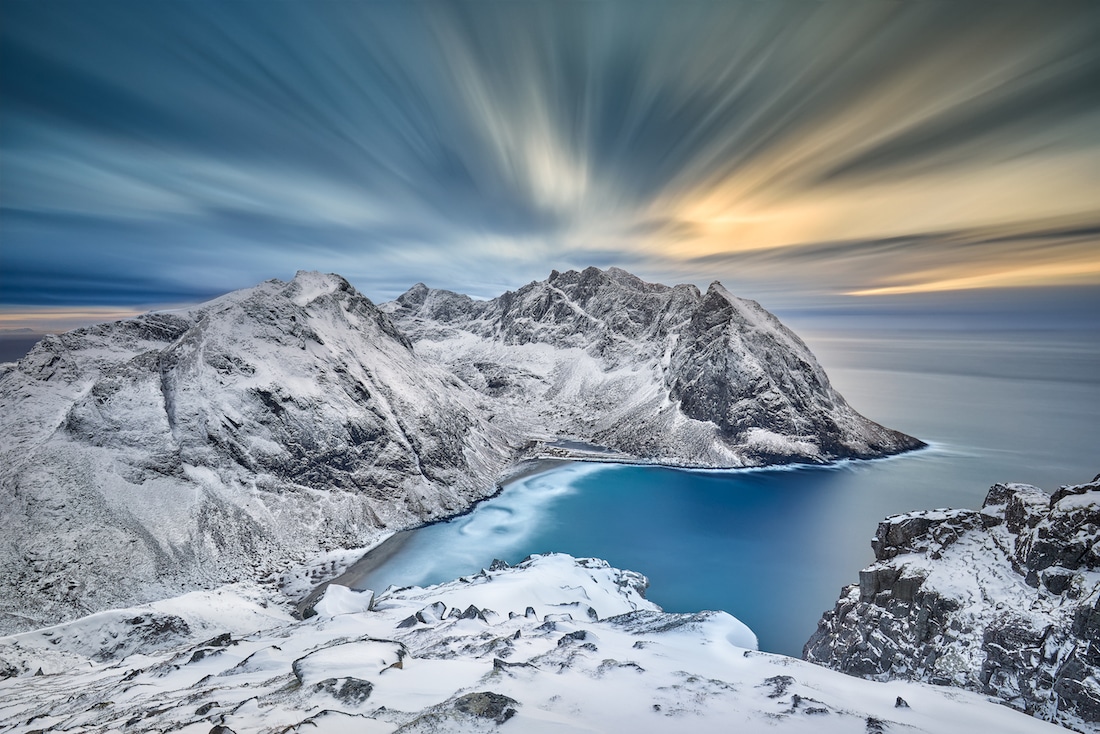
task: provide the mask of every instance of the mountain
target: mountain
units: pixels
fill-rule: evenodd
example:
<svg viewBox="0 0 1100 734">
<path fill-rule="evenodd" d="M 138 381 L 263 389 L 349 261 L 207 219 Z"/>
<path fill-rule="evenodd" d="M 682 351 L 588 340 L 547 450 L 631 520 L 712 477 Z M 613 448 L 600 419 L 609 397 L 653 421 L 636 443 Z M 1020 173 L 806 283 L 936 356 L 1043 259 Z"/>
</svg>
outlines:
<svg viewBox="0 0 1100 734">
<path fill-rule="evenodd" d="M 562 273 L 486 302 L 419 286 L 379 309 L 338 276 L 301 272 L 290 282 L 270 281 L 187 310 L 157 313 L 46 337 L 20 362 L 0 374 L 0 559 L 7 572 L 0 579 L 0 630 L 28 629 L 105 608 L 143 602 L 239 579 L 259 579 L 326 550 L 373 545 L 391 532 L 462 511 L 493 492 L 504 470 L 520 458 L 557 455 L 702 466 L 740 466 L 878 456 L 918 447 L 921 442 L 860 417 L 838 395 L 805 345 L 757 304 L 736 298 L 716 283 L 707 290 L 648 284 L 619 269 Z"/>
<path fill-rule="evenodd" d="M 865 681 L 790 658 L 757 652 L 753 633 L 724 612 L 666 613 L 643 597 L 647 579 L 598 560 L 548 555 L 531 557 L 514 568 L 499 562 L 476 574 L 433 587 L 392 588 L 377 595 L 329 585 L 310 619 L 296 620 L 287 615 L 269 588 L 243 583 L 132 608 L 107 612 L 43 630 L 0 639 L 0 728 L 10 732 L 176 731 L 230 734 L 269 732 L 392 732 L 401 734 L 459 732 L 757 732 L 905 732 L 941 734 L 1056 732 L 1060 729 L 969 693 L 920 683 Z"/>
<path fill-rule="evenodd" d="M 1081 731 L 1096 731 L 1100 717 L 1100 480 L 1064 488 L 1050 495 L 1028 484 L 993 485 L 981 510 L 924 511 L 890 517 L 880 524 L 872 544 L 878 561 L 860 573 L 859 582 L 844 589 L 834 610 L 826 613 L 804 651 L 804 659 L 848 673 L 877 680 L 909 679 L 961 687 L 996 697 L 1032 715 Z"/>
<path fill-rule="evenodd" d="M 759 304 L 733 296 L 717 281 L 703 294 L 694 286 L 649 284 L 622 270 L 589 268 L 583 271 L 553 272 L 549 278 L 484 302 L 419 284 L 383 307 L 414 343 L 418 354 L 449 370 L 500 406 L 498 410 L 520 420 L 532 438 L 549 443 L 563 456 L 591 453 L 591 447 L 552 443 L 563 438 L 646 460 L 689 466 L 743 466 L 875 457 L 924 446 L 920 441 L 878 425 L 855 412 L 834 389 L 807 346 Z"/>
<path fill-rule="evenodd" d="M 268 572 L 272 563 L 328 548 L 361 546 L 384 533 L 457 512 L 495 491 L 493 482 L 514 453 L 508 437 L 485 420 L 478 395 L 449 374 L 422 361 L 390 319 L 340 277 L 301 272 L 291 283 L 271 281 L 182 312 L 158 313 L 47 337 L 0 380 L 0 499 L 5 509 L 0 524 L 0 562 L 5 568 L 0 594 L 6 629 L 32 626 L 119 604 L 151 600 L 189 589 Z"/>
</svg>

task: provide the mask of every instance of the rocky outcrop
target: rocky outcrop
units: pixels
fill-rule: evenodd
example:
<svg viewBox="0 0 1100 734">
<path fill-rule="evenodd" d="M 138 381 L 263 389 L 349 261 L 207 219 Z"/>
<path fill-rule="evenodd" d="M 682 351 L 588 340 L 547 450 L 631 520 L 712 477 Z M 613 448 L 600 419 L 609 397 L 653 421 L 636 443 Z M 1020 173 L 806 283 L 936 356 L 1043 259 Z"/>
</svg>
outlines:
<svg viewBox="0 0 1100 734">
<path fill-rule="evenodd" d="M 857 414 L 831 386 L 823 370 L 803 342 L 756 302 L 737 298 L 716 282 L 704 293 L 691 285 L 668 286 L 646 282 L 617 268 L 552 273 L 550 277 L 485 302 L 418 284 L 393 302 L 382 306 L 413 340 L 419 353 L 456 374 L 507 412 L 542 430 L 531 438 L 549 442 L 560 439 L 593 444 L 628 456 L 670 463 L 703 466 L 743 466 L 795 462 L 825 462 L 841 458 L 881 456 L 923 446 L 920 441 L 885 428 Z"/>
<path fill-rule="evenodd" d="M 860 572 L 859 583 L 845 588 L 834 610 L 826 613 L 804 650 L 804 658 L 854 675 L 882 680 L 903 678 L 961 687 L 993 695 L 1034 716 L 1086 732 L 1100 723 L 1100 482 L 1061 488 L 1051 496 L 1030 485 L 1002 484 L 991 487 L 981 511 L 947 510 L 896 515 L 880 523 L 872 543 L 877 562 Z"/>
</svg>

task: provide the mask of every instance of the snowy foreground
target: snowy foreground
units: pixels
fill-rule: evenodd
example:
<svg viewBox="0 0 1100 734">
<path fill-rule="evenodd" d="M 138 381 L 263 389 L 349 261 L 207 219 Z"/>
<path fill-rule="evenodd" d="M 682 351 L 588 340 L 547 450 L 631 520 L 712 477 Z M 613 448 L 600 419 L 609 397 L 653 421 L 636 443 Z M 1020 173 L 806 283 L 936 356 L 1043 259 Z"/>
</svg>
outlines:
<svg viewBox="0 0 1100 734">
<path fill-rule="evenodd" d="M 680 732 L 779 731 L 806 732 L 1024 732 L 1065 731 L 970 692 L 911 682 L 871 682 L 782 656 L 757 652 L 754 633 L 727 613 L 667 614 L 643 597 L 645 577 L 598 560 L 538 555 L 512 569 L 498 562 L 491 570 L 434 587 L 391 589 L 378 596 L 330 585 L 307 620 L 292 619 L 286 598 L 266 587 L 240 583 L 128 609 L 99 613 L 70 623 L 0 639 L 0 665 L 10 677 L 0 683 L 0 729 L 7 731 L 107 731 L 256 732 L 460 732 L 501 730 L 519 732 Z"/>
</svg>

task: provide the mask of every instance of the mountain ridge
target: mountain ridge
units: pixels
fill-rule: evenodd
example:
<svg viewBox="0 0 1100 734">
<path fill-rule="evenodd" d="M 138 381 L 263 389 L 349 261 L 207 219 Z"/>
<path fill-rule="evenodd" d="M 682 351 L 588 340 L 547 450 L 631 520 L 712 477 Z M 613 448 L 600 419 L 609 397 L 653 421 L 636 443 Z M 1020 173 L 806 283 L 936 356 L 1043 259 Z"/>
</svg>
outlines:
<svg viewBox="0 0 1100 734">
<path fill-rule="evenodd" d="M 698 465 L 748 466 L 796 462 L 820 463 L 843 458 L 869 458 L 921 447 L 925 444 L 869 421 L 851 409 L 836 391 L 806 345 L 756 302 L 735 297 L 716 281 L 704 293 L 693 285 L 649 284 L 620 269 L 554 272 L 487 302 L 419 284 L 382 307 L 410 335 L 421 354 L 461 376 L 470 385 L 496 398 L 507 398 L 511 382 L 524 382 L 522 394 L 540 390 L 557 399 L 556 378 L 569 372 L 568 358 L 589 370 L 588 384 L 574 385 L 578 400 L 599 404 L 602 391 L 626 384 L 641 398 L 627 411 L 622 400 L 614 409 L 632 419 L 630 436 L 609 426 L 594 425 L 579 439 L 645 458 L 689 466 L 695 456 Z M 591 379 L 590 374 L 612 375 L 625 364 L 652 372 L 633 380 Z M 543 343 L 558 349 L 562 358 L 553 361 L 527 347 Z M 512 401 L 511 410 L 522 413 L 528 401 Z M 553 416 L 543 413 L 528 419 L 553 423 Z"/>
<path fill-rule="evenodd" d="M 240 578 L 256 578 L 321 551 L 369 545 L 398 530 L 457 513 L 494 492 L 504 469 L 517 460 L 549 453 L 577 457 L 578 451 L 553 445 L 562 440 L 611 447 L 620 459 L 697 466 L 743 466 L 886 455 L 924 444 L 858 416 L 835 392 L 805 345 L 756 304 L 740 301 L 720 287 L 650 285 L 623 270 L 562 272 L 486 302 L 417 285 L 395 302 L 378 307 L 339 276 L 300 271 L 291 282 L 272 280 L 184 310 L 154 313 L 47 337 L 0 379 L 0 496 L 8 510 L 0 521 L 0 560 L 13 571 L 0 582 L 0 629 L 26 629 L 112 606 L 139 603 Z"/>
</svg>

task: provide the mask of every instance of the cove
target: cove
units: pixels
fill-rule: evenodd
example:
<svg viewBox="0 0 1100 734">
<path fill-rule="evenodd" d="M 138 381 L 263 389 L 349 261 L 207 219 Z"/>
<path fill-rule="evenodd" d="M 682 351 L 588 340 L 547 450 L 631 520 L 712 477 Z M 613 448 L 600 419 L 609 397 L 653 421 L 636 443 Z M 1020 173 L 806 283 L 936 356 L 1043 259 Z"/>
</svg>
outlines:
<svg viewBox="0 0 1100 734">
<path fill-rule="evenodd" d="M 355 587 L 379 590 L 392 585 L 427 585 L 478 572 L 498 558 L 515 564 L 531 553 L 559 552 L 603 558 L 618 567 L 642 571 L 652 582 L 647 597 L 674 613 L 718 608 L 734 614 L 756 632 L 762 649 L 797 656 L 823 611 L 833 603 L 841 586 L 854 580 L 855 571 L 872 560 L 868 543 L 877 523 L 900 499 L 880 490 L 881 475 L 921 472 L 950 454 L 935 448 L 890 460 L 843 464 L 829 467 L 803 466 L 756 470 L 687 470 L 653 466 L 589 463 L 565 464 L 509 482 L 498 496 L 484 502 L 466 515 L 404 533 L 364 557 Z"/>
<path fill-rule="evenodd" d="M 532 553 L 558 552 L 603 558 L 617 567 L 639 571 L 651 579 L 647 596 L 669 611 L 725 610 L 756 631 L 762 650 L 798 656 L 822 613 L 833 606 L 842 586 L 858 581 L 858 571 L 874 560 L 869 542 L 880 520 L 895 513 L 944 507 L 979 508 L 991 483 L 1028 482 L 1050 491 L 1062 484 L 1085 482 L 1098 473 L 1100 422 L 1100 350 L 1092 339 L 1067 341 L 1060 335 L 1028 334 L 1019 335 L 968 333 L 951 337 L 882 334 L 820 339 L 814 350 L 837 355 L 829 371 L 834 383 L 856 407 L 884 423 L 930 442 L 931 448 L 882 460 L 751 470 L 697 471 L 650 466 L 590 463 L 562 464 L 510 481 L 498 496 L 475 507 L 469 514 L 400 534 L 363 558 L 356 588 L 432 584 L 476 572 L 498 558 L 514 564 Z"/>
</svg>

